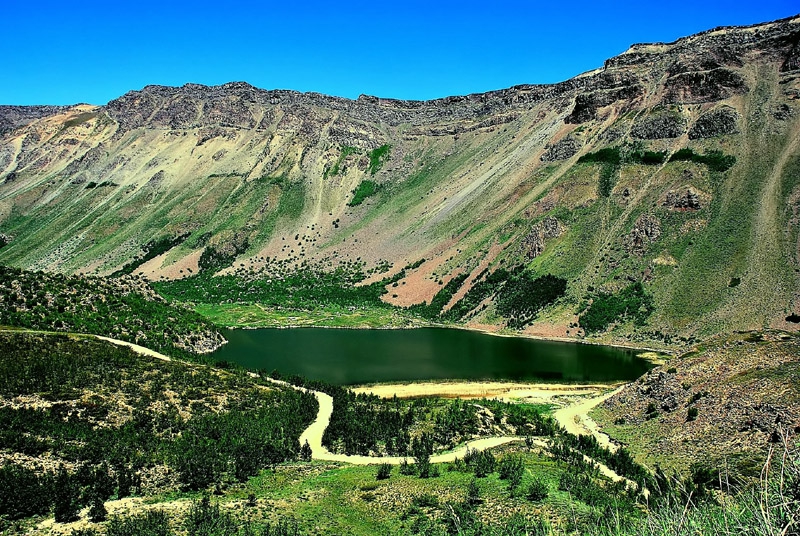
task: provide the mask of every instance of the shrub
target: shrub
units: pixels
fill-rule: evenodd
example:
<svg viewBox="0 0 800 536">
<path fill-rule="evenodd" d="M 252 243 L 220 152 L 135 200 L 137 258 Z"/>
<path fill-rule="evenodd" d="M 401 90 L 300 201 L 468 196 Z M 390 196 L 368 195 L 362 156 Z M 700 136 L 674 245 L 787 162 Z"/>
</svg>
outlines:
<svg viewBox="0 0 800 536">
<path fill-rule="evenodd" d="M 437 496 L 433 494 L 429 493 L 424 493 L 413 498 L 412 503 L 413 505 L 421 508 L 425 507 L 432 508 L 439 506 L 439 500 Z"/>
<path fill-rule="evenodd" d="M 239 523 L 230 513 L 222 511 L 218 504 L 211 504 L 210 499 L 205 495 L 203 498 L 192 503 L 185 521 L 185 525 L 188 536 L 226 536 L 230 534 L 236 534 Z"/>
<path fill-rule="evenodd" d="M 483 451 L 479 452 L 474 456 L 473 468 L 475 476 L 479 478 L 485 477 L 495 471 L 496 461 L 494 457 L 487 449 Z"/>
<path fill-rule="evenodd" d="M 697 417 L 699 412 L 698 408 L 694 407 L 691 407 L 688 409 L 686 421 L 689 422 L 694 421 Z"/>
<path fill-rule="evenodd" d="M 405 475 L 414 475 L 416 471 L 414 466 L 408 463 L 407 459 L 403 459 L 399 466 L 399 470 L 400 474 Z"/>
<path fill-rule="evenodd" d="M 68 474 L 67 470 L 62 466 L 59 471 L 54 483 L 54 513 L 55 521 L 59 523 L 71 522 L 78 519 L 80 506 L 79 502 L 80 496 L 80 488 L 75 478 Z"/>
<path fill-rule="evenodd" d="M 379 186 L 376 182 L 369 180 L 363 180 L 353 192 L 353 199 L 346 205 L 353 207 L 360 205 L 366 198 L 371 196 L 378 192 Z"/>
<path fill-rule="evenodd" d="M 169 517 L 164 511 L 156 510 L 151 510 L 143 513 L 125 518 L 116 517 L 112 517 L 110 521 L 106 532 L 107 536 L 171 536 L 174 534 L 169 525 Z"/>
<path fill-rule="evenodd" d="M 40 476 L 33 470 L 14 464 L 8 464 L 0 467 L 0 516 L 13 520 L 31 516 L 44 514 L 49 511 L 51 504 L 51 497 L 52 477 L 46 475 Z"/>
<path fill-rule="evenodd" d="M 480 497 L 480 488 L 476 479 L 473 478 L 468 486 L 467 491 L 467 497 L 466 499 L 467 503 L 474 506 L 480 504 L 482 501 Z"/>
<path fill-rule="evenodd" d="M 529 484 L 526 495 L 529 500 L 533 502 L 540 502 L 546 499 L 549 494 L 549 489 L 546 483 L 543 479 L 537 477 Z"/>
<path fill-rule="evenodd" d="M 520 455 L 510 454 L 503 457 L 498 466 L 499 477 L 504 480 L 508 480 L 509 488 L 513 490 L 521 483 L 524 472 L 524 463 Z"/>
<path fill-rule="evenodd" d="M 376 476 L 376 480 L 382 480 L 389 479 L 391 475 L 392 468 L 390 464 L 384 463 L 379 466 Z"/>
<path fill-rule="evenodd" d="M 100 495 L 99 496 L 96 492 L 92 498 L 91 505 L 90 509 L 88 513 L 89 520 L 95 523 L 105 521 L 108 513 L 105 507 L 104 502 Z"/>
<path fill-rule="evenodd" d="M 603 331 L 612 323 L 625 319 L 631 319 L 638 325 L 643 325 L 654 309 L 653 298 L 645 290 L 641 282 L 636 282 L 615 294 L 600 293 L 594 298 L 592 303 L 580 318 L 580 324 L 588 334 Z"/>
</svg>

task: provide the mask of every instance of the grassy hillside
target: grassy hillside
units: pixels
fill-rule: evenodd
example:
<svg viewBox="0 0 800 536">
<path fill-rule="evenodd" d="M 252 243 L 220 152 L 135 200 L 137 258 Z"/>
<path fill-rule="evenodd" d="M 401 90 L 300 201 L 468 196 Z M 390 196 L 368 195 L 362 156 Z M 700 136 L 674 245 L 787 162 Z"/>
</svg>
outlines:
<svg viewBox="0 0 800 536">
<path fill-rule="evenodd" d="M 32 272 L 0 266 L 0 325 L 34 330 L 57 331 L 102 335 L 141 345 L 177 357 L 197 358 L 198 354 L 213 351 L 225 341 L 213 325 L 199 315 L 183 307 L 168 304 L 148 286 L 147 282 L 137 277 L 105 278 Z"/>
<path fill-rule="evenodd" d="M 337 409 L 341 418 L 332 445 L 360 445 L 366 431 L 404 428 L 412 437 L 408 464 L 363 466 L 302 460 L 297 438 L 317 410 L 312 396 L 276 386 L 246 372 L 142 357 L 126 349 L 85 337 L 0 332 L 0 491 L 0 529 L 7 533 L 93 535 L 159 534 L 280 535 L 309 534 L 485 535 L 552 534 L 660 534 L 666 527 L 674 534 L 776 534 L 790 524 L 798 506 L 796 453 L 788 443 L 783 464 L 766 473 L 762 486 L 753 488 L 748 480 L 737 480 L 726 499 L 719 502 L 719 466 L 697 464 L 686 477 L 675 478 L 658 471 L 650 475 L 623 450 L 612 453 L 590 437 L 565 434 L 545 415 L 547 408 L 494 401 L 383 400 L 321 385 L 349 402 Z M 498 426 L 551 441 L 547 447 L 526 439 L 482 453 L 472 452 L 449 464 L 428 464 L 432 437 L 445 446 L 479 430 Z M 646 486 L 651 491 L 646 501 L 636 488 L 605 478 L 585 455 Z M 686 526 L 675 527 L 675 515 L 685 518 Z"/>
</svg>

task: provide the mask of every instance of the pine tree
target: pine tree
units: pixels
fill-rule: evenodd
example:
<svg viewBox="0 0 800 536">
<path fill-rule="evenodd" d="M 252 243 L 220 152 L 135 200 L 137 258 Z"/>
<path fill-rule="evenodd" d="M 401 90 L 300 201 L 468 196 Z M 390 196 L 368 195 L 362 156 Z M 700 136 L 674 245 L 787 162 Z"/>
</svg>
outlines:
<svg viewBox="0 0 800 536">
<path fill-rule="evenodd" d="M 301 460 L 306 461 L 310 461 L 312 458 L 312 451 L 310 446 L 307 440 L 302 446 L 300 450 L 299 456 Z"/>
<path fill-rule="evenodd" d="M 54 509 L 55 521 L 59 523 L 65 523 L 74 521 L 79 518 L 79 505 L 80 489 L 75 479 L 70 476 L 65 468 L 61 465 L 54 484 Z"/>
<path fill-rule="evenodd" d="M 90 521 L 96 523 L 105 521 L 108 513 L 105 507 L 103 498 L 99 493 L 93 492 L 90 509 L 88 514 Z"/>
</svg>

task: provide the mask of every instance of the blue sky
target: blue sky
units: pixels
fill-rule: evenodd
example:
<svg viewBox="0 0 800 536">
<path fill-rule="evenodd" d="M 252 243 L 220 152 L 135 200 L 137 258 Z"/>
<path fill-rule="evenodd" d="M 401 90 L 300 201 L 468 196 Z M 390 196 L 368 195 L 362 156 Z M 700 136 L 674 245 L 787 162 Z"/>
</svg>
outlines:
<svg viewBox="0 0 800 536">
<path fill-rule="evenodd" d="M 99 2 L 75 1 L 46 2 L 2 0 L 3 42 L 0 104 L 68 104 L 82 102 L 100 104 L 148 84 L 181 85 L 190 81 L 207 85 L 244 80 L 260 88 L 311 91 L 353 98 L 362 93 L 394 98 L 425 99 L 497 89 L 517 84 L 558 82 L 602 65 L 604 59 L 619 54 L 635 42 L 669 41 L 720 25 L 748 25 L 800 13 L 796 0 L 631 2 L 564 1 L 530 2 L 505 0 L 487 1 L 329 2 L 173 1 Z"/>
</svg>

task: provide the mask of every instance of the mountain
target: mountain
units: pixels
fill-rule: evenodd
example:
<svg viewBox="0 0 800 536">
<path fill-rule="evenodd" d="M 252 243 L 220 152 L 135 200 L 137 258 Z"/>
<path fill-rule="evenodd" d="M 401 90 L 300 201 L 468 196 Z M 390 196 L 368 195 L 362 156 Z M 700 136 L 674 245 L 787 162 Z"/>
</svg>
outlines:
<svg viewBox="0 0 800 536">
<path fill-rule="evenodd" d="M 202 272 L 258 269 L 278 259 L 330 267 L 339 262 L 389 263 L 391 274 L 413 265 L 384 299 L 403 307 L 428 300 L 457 275 L 452 303 L 499 267 L 522 266 L 537 276 L 550 275 L 567 280 L 565 296 L 541 312 L 528 333 L 574 337 L 611 331 L 606 338 L 671 344 L 735 330 L 774 328 L 796 330 L 800 303 L 800 218 L 800 20 L 800 16 L 749 27 L 719 28 L 669 43 L 636 44 L 598 69 L 555 85 L 525 85 L 486 93 L 424 101 L 405 101 L 362 96 L 355 100 L 289 91 L 265 91 L 240 82 L 220 86 L 146 87 L 100 106 L 0 108 L 0 263 L 26 269 L 105 275 L 130 270 L 153 279 L 174 279 Z M 505 323 L 488 297 L 463 317 L 472 325 L 494 327 Z M 590 328 L 576 316 L 589 303 L 598 303 L 595 318 Z M 649 297 L 637 315 L 624 301 L 638 292 Z M 621 303 L 626 314 L 613 313 Z"/>
</svg>

